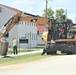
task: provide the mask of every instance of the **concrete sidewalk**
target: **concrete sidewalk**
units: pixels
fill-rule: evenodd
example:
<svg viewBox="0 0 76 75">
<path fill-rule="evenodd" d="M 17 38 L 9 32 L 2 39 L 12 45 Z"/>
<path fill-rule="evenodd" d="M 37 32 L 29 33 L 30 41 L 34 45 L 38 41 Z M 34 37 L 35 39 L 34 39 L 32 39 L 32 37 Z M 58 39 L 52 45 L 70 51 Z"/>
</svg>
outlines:
<svg viewBox="0 0 76 75">
<path fill-rule="evenodd" d="M 16 55 L 12 54 L 8 54 L 5 56 L 18 56 L 28 54 L 40 53 L 44 50 L 42 49 L 39 50 L 30 52 L 25 52 L 19 53 Z"/>
</svg>

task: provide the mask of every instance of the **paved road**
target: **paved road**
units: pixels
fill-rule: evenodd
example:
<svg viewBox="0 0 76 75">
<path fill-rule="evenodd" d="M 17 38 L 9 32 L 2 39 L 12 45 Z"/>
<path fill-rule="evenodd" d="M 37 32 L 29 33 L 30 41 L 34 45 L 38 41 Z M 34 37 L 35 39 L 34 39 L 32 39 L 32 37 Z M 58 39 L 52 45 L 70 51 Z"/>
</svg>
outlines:
<svg viewBox="0 0 76 75">
<path fill-rule="evenodd" d="M 43 60 L 43 61 L 32 64 L 26 65 L 25 64 L 21 66 L 16 67 L 18 66 L 14 67 L 6 68 L 7 67 L 3 68 L 0 67 L 0 75 L 76 75 L 76 55 L 64 55 L 60 56 L 56 56 L 56 58 L 54 59 L 49 58 L 48 62 L 47 60 Z"/>
</svg>

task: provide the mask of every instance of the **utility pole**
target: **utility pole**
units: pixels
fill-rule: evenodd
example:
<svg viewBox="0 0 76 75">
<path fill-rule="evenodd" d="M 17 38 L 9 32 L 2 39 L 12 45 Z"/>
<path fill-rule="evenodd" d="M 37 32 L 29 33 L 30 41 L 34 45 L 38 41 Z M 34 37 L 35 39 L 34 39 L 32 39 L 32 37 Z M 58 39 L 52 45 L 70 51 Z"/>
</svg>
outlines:
<svg viewBox="0 0 76 75">
<path fill-rule="evenodd" d="M 66 23 L 67 21 L 67 8 L 66 10 Z"/>
<path fill-rule="evenodd" d="M 47 10 L 48 4 L 48 0 L 46 0 L 46 19 L 47 17 Z M 53 0 L 51 0 L 51 1 L 52 1 Z"/>
<path fill-rule="evenodd" d="M 75 25 L 76 23 L 76 16 L 75 18 Z"/>
<path fill-rule="evenodd" d="M 65 29 L 66 27 L 65 31 L 66 33 L 65 34 L 65 38 L 67 38 L 67 24 L 68 26 L 67 19 L 67 8 L 65 11 L 66 18 L 65 23 L 66 21 Z"/>
</svg>

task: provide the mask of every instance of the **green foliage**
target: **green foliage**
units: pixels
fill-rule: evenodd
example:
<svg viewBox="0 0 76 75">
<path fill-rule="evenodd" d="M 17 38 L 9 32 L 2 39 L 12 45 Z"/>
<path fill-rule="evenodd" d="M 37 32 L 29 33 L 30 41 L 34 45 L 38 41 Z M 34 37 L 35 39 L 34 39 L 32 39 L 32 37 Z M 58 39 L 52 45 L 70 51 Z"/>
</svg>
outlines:
<svg viewBox="0 0 76 75">
<path fill-rule="evenodd" d="M 59 23 L 67 21 L 66 20 L 66 16 L 65 11 L 61 8 L 62 9 L 56 10 L 55 15 L 56 19 Z"/>
<path fill-rule="evenodd" d="M 53 20 L 54 16 L 54 11 L 50 8 L 48 8 L 47 11 L 47 18 L 52 18 Z M 46 16 L 46 8 L 45 10 L 44 8 L 42 16 L 43 15 L 45 18 Z"/>
<path fill-rule="evenodd" d="M 73 23 L 71 19 L 67 18 L 67 23 L 69 24 Z"/>
<path fill-rule="evenodd" d="M 68 18 L 67 20 L 67 15 L 64 9 L 61 8 L 56 10 L 57 11 L 53 11 L 51 7 L 50 7 L 48 8 L 47 9 L 47 18 L 53 19 L 57 19 L 55 20 L 60 23 L 65 22 L 73 23 L 72 22 L 72 20 Z M 46 9 L 44 9 L 43 12 L 42 16 L 46 17 Z"/>
</svg>

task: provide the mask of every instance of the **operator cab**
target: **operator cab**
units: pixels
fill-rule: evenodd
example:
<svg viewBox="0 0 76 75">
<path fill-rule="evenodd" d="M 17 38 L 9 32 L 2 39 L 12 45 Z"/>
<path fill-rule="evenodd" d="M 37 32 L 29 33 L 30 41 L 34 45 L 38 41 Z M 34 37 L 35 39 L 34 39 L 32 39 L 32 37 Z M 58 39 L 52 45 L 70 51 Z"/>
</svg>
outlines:
<svg viewBox="0 0 76 75">
<path fill-rule="evenodd" d="M 52 39 L 56 40 L 59 39 L 69 39 L 74 38 L 73 23 L 72 25 L 72 23 L 68 23 L 65 22 L 61 23 L 52 23 Z"/>
</svg>

